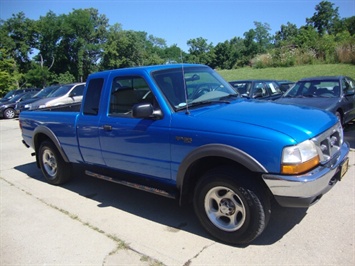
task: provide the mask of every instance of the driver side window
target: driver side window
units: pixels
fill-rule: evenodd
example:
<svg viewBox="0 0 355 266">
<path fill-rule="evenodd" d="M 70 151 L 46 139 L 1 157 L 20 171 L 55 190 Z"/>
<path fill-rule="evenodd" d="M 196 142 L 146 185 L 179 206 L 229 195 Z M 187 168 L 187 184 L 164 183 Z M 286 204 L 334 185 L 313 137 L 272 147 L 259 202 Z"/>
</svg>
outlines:
<svg viewBox="0 0 355 266">
<path fill-rule="evenodd" d="M 155 99 L 153 95 L 150 90 L 149 86 L 143 78 L 139 77 L 129 76 L 131 77 L 118 77 L 114 78 L 112 84 L 111 89 L 109 111 L 109 115 L 120 116 L 130 116 L 132 109 L 135 104 L 142 103 L 150 103 L 154 106 Z"/>
</svg>

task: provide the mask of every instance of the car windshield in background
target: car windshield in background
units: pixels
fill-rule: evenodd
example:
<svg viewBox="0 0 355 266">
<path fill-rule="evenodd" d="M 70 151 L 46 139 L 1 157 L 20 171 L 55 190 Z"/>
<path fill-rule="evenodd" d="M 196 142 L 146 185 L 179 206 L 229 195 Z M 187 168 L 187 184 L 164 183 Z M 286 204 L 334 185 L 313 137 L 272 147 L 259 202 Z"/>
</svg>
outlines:
<svg viewBox="0 0 355 266">
<path fill-rule="evenodd" d="M 50 93 L 50 97 L 57 97 L 62 96 L 69 92 L 69 90 L 74 86 L 72 85 L 65 85 L 60 87 L 51 94 Z"/>
<path fill-rule="evenodd" d="M 284 97 L 290 97 L 288 98 L 299 97 L 320 97 L 335 98 L 340 96 L 340 87 L 339 80 L 316 80 L 312 81 L 300 81 L 295 84 L 294 87 L 284 94 Z"/>
<path fill-rule="evenodd" d="M 211 103 L 219 100 L 230 95 L 238 96 L 229 84 L 225 81 L 214 71 L 208 68 L 202 67 L 188 67 L 184 69 L 180 68 L 164 70 L 165 71 L 157 71 L 153 73 L 154 80 L 170 103 L 177 110 L 185 108 L 187 106 L 195 106 L 201 104 Z"/>
<path fill-rule="evenodd" d="M 233 83 L 233 86 L 236 91 L 238 91 L 239 94 L 244 95 L 249 95 L 251 90 L 252 84 L 252 82 L 250 81 L 240 81 L 242 82 L 237 82 Z"/>
<path fill-rule="evenodd" d="M 34 95 L 33 97 L 42 98 L 46 97 L 52 93 L 58 88 L 60 87 L 58 86 L 52 86 L 54 87 L 50 86 L 52 87 L 47 87 L 43 89 Z"/>
<path fill-rule="evenodd" d="M 11 103 L 17 102 L 24 94 L 25 93 L 21 93 L 21 94 L 15 96 L 11 98 L 8 102 Z"/>
</svg>

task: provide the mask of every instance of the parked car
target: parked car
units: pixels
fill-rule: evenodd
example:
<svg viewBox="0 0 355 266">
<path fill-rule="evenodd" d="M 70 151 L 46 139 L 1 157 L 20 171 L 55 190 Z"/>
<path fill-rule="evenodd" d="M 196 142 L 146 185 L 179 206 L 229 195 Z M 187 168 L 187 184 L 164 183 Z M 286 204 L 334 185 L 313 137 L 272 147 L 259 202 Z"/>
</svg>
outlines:
<svg viewBox="0 0 355 266">
<path fill-rule="evenodd" d="M 279 89 L 280 87 L 281 91 L 285 92 L 292 87 L 295 83 L 295 82 L 287 80 L 277 80 L 278 85 L 279 83 Z"/>
<path fill-rule="evenodd" d="M 9 101 L 0 103 L 0 117 L 7 119 L 10 119 L 15 117 L 16 116 L 15 107 L 17 103 L 28 99 L 32 97 L 36 92 L 37 91 L 31 91 L 29 92 L 25 92 L 15 96 L 10 99 Z"/>
<path fill-rule="evenodd" d="M 311 106 L 311 107 L 315 107 L 329 111 L 335 114 L 344 126 L 353 119 L 355 119 L 355 81 L 349 77 L 345 76 L 325 76 L 323 77 L 313 77 L 302 79 L 299 81 L 277 101 L 282 103 Z"/>
<path fill-rule="evenodd" d="M 30 108 L 30 104 L 34 102 L 44 98 L 49 97 L 61 86 L 59 85 L 54 85 L 45 88 L 36 93 L 32 98 L 22 101 L 18 102 L 15 107 L 15 108 L 16 115 L 19 115 L 19 113 Z"/>
<path fill-rule="evenodd" d="M 54 92 L 49 97 L 41 99 L 30 104 L 29 109 L 30 110 L 40 109 L 50 107 L 66 104 L 81 102 L 82 101 L 83 93 L 85 87 L 85 83 L 72 83 L 70 84 L 66 84 L 61 86 Z"/>
<path fill-rule="evenodd" d="M 41 90 L 40 88 L 23 88 L 25 89 L 21 89 L 13 90 L 9 91 L 4 97 L 0 99 L 0 102 L 6 102 L 10 100 L 12 98 L 17 95 L 24 94 L 22 93 L 33 91 L 37 92 Z"/>
<path fill-rule="evenodd" d="M 229 82 L 236 91 L 243 97 L 257 99 L 273 100 L 277 99 L 281 97 L 283 93 L 280 89 L 278 83 L 274 80 L 236 80 L 234 81 L 229 81 Z"/>
</svg>

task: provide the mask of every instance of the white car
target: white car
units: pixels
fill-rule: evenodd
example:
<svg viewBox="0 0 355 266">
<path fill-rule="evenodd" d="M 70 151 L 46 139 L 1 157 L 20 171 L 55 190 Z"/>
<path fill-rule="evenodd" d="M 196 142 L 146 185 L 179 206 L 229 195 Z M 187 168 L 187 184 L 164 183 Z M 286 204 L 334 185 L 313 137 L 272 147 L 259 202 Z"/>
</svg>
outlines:
<svg viewBox="0 0 355 266">
<path fill-rule="evenodd" d="M 85 83 L 73 83 L 71 84 L 67 84 L 63 85 L 59 88 L 48 98 L 44 98 L 32 103 L 29 109 L 33 110 L 51 107 L 61 105 L 75 103 L 80 102 L 82 101 L 83 93 L 85 87 Z"/>
</svg>

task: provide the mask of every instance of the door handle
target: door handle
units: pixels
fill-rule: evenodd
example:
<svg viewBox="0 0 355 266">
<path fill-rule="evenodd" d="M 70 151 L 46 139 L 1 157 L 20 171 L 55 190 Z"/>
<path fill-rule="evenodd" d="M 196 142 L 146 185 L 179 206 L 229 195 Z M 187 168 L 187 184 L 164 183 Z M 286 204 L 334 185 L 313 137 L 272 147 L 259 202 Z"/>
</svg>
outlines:
<svg viewBox="0 0 355 266">
<path fill-rule="evenodd" d="M 103 128 L 105 131 L 111 131 L 112 130 L 112 126 L 110 125 L 104 125 Z"/>
</svg>

